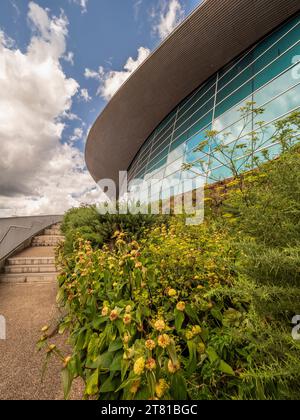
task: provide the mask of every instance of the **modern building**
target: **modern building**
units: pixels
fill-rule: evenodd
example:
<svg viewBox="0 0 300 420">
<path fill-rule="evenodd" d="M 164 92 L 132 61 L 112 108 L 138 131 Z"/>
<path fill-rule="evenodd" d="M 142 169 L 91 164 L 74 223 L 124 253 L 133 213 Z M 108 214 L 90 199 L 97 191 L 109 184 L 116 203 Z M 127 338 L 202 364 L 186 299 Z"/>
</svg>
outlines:
<svg viewBox="0 0 300 420">
<path fill-rule="evenodd" d="M 118 185 L 119 171 L 128 171 L 129 179 L 155 179 L 156 184 L 152 186 L 150 193 L 152 201 L 167 198 L 170 193 L 169 186 L 171 181 L 174 195 L 182 192 L 183 179 L 188 177 L 211 183 L 231 176 L 228 168 L 208 150 L 195 153 L 196 146 L 205 139 L 207 130 L 232 133 L 228 136 L 228 145 L 237 135 L 241 128 L 239 109 L 249 101 L 265 109 L 264 114 L 257 117 L 251 116 L 250 125 L 253 129 L 258 119 L 264 121 L 270 134 L 274 128 L 274 122 L 300 107 L 300 0 L 206 0 L 177 28 L 122 86 L 108 104 L 91 129 L 86 145 L 86 162 L 89 170 L 96 182 L 105 178 L 113 179 Z M 268 148 L 272 157 L 278 153 L 278 147 L 261 136 L 256 150 L 258 154 Z M 246 167 L 249 158 L 242 148 L 237 147 L 234 151 L 234 158 L 241 163 L 240 168 Z M 208 161 L 210 170 L 206 172 L 196 163 L 199 159 Z M 182 164 L 195 162 L 191 170 L 183 172 Z"/>
</svg>

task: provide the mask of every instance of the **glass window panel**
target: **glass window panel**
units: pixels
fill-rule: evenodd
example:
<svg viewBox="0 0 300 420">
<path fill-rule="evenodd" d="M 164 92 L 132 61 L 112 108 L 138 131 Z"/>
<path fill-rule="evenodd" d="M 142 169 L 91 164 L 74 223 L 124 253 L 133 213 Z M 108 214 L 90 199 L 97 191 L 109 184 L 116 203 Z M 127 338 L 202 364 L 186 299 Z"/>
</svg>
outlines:
<svg viewBox="0 0 300 420">
<path fill-rule="evenodd" d="M 294 62 L 295 56 L 300 55 L 300 43 L 288 51 L 265 69 L 262 72 L 255 76 L 254 81 L 254 90 L 258 89 L 284 71 L 290 67 Z"/>
<path fill-rule="evenodd" d="M 204 128 L 207 130 L 207 128 L 210 124 L 211 126 L 213 115 L 213 111 L 211 111 L 203 117 L 198 121 L 192 125 L 191 126 L 188 132 L 188 137 L 192 136 L 197 133 Z"/>
<path fill-rule="evenodd" d="M 218 181 L 224 179 L 232 177 L 232 173 L 229 168 L 228 168 L 224 166 L 220 166 L 220 167 L 213 170 L 208 176 L 208 181 L 209 183 L 213 183 Z"/>
<path fill-rule="evenodd" d="M 176 140 L 171 143 L 170 148 L 170 153 L 174 150 L 181 146 L 182 146 L 183 154 L 185 150 L 185 142 L 187 139 L 187 131 L 186 133 L 177 138 Z"/>
<path fill-rule="evenodd" d="M 153 143 L 152 149 L 153 147 L 153 149 L 157 147 L 157 145 L 159 145 L 165 142 L 168 142 L 170 139 L 173 131 L 173 127 L 172 127 L 165 132 L 158 135 L 158 136 Z"/>
<path fill-rule="evenodd" d="M 190 125 L 190 116 L 186 121 L 182 123 L 183 122 L 176 123 L 176 129 L 175 129 L 173 138 L 175 138 L 186 132 L 189 129 Z"/>
<path fill-rule="evenodd" d="M 196 134 L 191 138 L 187 141 L 187 145 L 186 149 L 188 153 L 189 152 L 199 145 L 200 143 L 206 139 L 206 135 L 207 131 L 211 129 L 212 125 L 210 123 L 206 128 Z M 203 150 L 207 151 L 208 149 L 208 145 L 206 149 Z"/>
<path fill-rule="evenodd" d="M 169 146 L 171 138 L 170 137 L 164 142 L 160 144 L 156 144 L 158 145 L 153 146 L 150 157 L 151 160 L 154 156 L 156 156 L 161 152 L 165 150 Z"/>
<path fill-rule="evenodd" d="M 194 93 L 188 97 L 185 101 L 182 102 L 179 109 L 178 116 L 180 116 L 184 114 L 190 107 L 192 105 L 204 94 L 208 100 L 210 96 L 214 94 L 215 88 L 216 79 L 216 75 L 215 74 L 211 80 L 210 80 L 197 91 L 199 92 Z M 206 101 L 201 99 L 202 103 Z"/>
<path fill-rule="evenodd" d="M 158 136 L 162 131 L 164 129 L 168 127 L 174 123 L 176 113 L 176 109 L 169 114 L 169 116 L 164 119 L 157 128 L 155 132 L 155 135 Z"/>
<path fill-rule="evenodd" d="M 255 118 L 255 121 L 262 121 L 269 122 L 276 119 L 280 117 L 299 106 L 300 88 L 300 84 L 292 89 L 278 97 L 267 105 L 263 114 Z"/>
<path fill-rule="evenodd" d="M 236 77 L 230 82 L 222 89 L 218 89 L 217 98 L 217 104 L 219 103 L 234 91 L 239 88 L 242 84 L 248 81 L 253 75 L 252 66 L 251 66 L 246 69 L 239 75 Z"/>
<path fill-rule="evenodd" d="M 167 160 L 167 156 L 164 156 L 162 159 L 162 156 L 158 156 L 152 160 L 150 164 L 150 161 L 148 167 L 147 172 L 153 171 L 153 170 L 161 168 L 166 162 Z"/>
<path fill-rule="evenodd" d="M 251 52 L 246 53 L 240 61 L 227 73 L 222 77 L 219 79 L 218 84 L 218 89 L 221 90 L 226 85 L 231 82 L 231 83 L 235 83 L 236 86 L 240 86 L 241 82 L 235 82 L 234 80 L 238 75 L 238 78 L 242 78 L 239 80 L 246 80 L 248 79 L 243 76 L 243 71 L 249 71 L 244 69 L 251 64 L 253 60 L 253 51 L 249 51 Z"/>
<path fill-rule="evenodd" d="M 184 143 L 182 144 L 181 144 L 177 147 L 173 149 L 171 149 L 168 155 L 167 164 L 169 164 L 174 161 L 178 159 L 184 155 L 186 148 L 186 144 Z"/>
<path fill-rule="evenodd" d="M 187 108 L 185 113 L 181 112 L 178 115 L 177 122 L 178 120 L 180 124 L 181 123 L 190 115 L 191 115 L 197 111 L 199 111 L 204 108 L 205 109 L 202 115 L 203 115 L 209 110 L 213 107 L 214 101 L 215 87 L 213 87 L 207 92 L 203 95 L 203 91 L 202 94 L 202 98 L 200 94 L 195 96 L 195 100 L 194 97 L 190 104 L 190 108 Z"/>
<path fill-rule="evenodd" d="M 296 66 L 289 70 L 287 72 L 280 76 L 258 91 L 254 93 L 254 100 L 258 106 L 262 106 L 274 98 L 274 97 L 279 95 L 297 83 L 297 80 L 293 77 L 299 70 L 299 77 L 300 75 L 300 61 Z M 300 76 L 299 81 L 300 83 Z"/>
<path fill-rule="evenodd" d="M 253 90 L 252 85 L 253 83 L 254 82 L 250 81 L 244 85 L 218 105 L 216 107 L 215 113 L 215 117 L 218 117 L 237 104 L 242 101 L 246 98 L 251 95 Z"/>
<path fill-rule="evenodd" d="M 181 158 L 175 161 L 166 167 L 165 176 L 168 176 L 172 174 L 177 171 L 181 171 L 182 169 L 182 165 L 184 160 L 183 155 Z"/>
<path fill-rule="evenodd" d="M 294 31 L 294 29 L 292 29 L 295 25 L 299 24 L 299 17 L 293 19 L 274 32 L 258 44 L 255 48 L 253 54 L 253 59 L 257 58 L 261 55 L 269 48 L 273 46 L 276 48 L 278 53 L 278 46 L 280 42 L 285 42 L 284 39 L 290 39 L 291 34 L 287 32 L 291 30 Z M 283 41 L 279 39 L 283 37 Z M 293 43 L 289 43 L 290 45 Z M 297 28 L 296 31 L 298 30 Z M 293 34 L 292 37 L 294 36 Z"/>
</svg>

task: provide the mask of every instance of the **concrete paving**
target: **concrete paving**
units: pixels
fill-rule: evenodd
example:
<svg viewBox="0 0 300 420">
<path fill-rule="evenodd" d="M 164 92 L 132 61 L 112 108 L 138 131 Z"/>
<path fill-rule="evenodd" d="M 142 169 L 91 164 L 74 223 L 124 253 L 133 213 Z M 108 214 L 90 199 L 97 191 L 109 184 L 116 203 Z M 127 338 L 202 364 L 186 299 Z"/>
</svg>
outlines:
<svg viewBox="0 0 300 420">
<path fill-rule="evenodd" d="M 60 375 L 61 369 L 61 363 L 53 359 L 49 366 L 43 384 L 40 379 L 45 356 L 44 352 L 37 352 L 36 343 L 41 335 L 40 329 L 45 325 L 54 325 L 60 314 L 55 302 L 57 287 L 56 282 L 36 284 L 0 284 L 0 314 L 6 318 L 7 328 L 7 340 L 0 340 L 0 400 L 58 400 L 63 399 L 63 395 Z M 69 351 L 66 336 L 54 338 L 51 342 L 64 349 L 67 355 Z M 77 381 L 72 392 L 71 399 L 82 399 L 82 384 Z"/>
</svg>

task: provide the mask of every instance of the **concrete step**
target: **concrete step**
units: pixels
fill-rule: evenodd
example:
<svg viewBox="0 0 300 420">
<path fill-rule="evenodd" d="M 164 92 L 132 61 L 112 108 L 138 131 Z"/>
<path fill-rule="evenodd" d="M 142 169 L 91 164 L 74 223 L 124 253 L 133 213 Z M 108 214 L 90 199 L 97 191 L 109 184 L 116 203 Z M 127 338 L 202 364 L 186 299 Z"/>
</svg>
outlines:
<svg viewBox="0 0 300 420">
<path fill-rule="evenodd" d="M 6 264 L 10 266 L 17 266 L 21 265 L 24 266 L 31 265 L 29 266 L 36 265 L 54 265 L 55 263 L 55 258 L 53 257 L 31 257 L 33 258 L 28 257 L 24 258 L 20 257 L 13 257 L 15 258 L 10 258 L 8 259 Z"/>
<path fill-rule="evenodd" d="M 31 245 L 32 246 L 53 246 L 57 245 L 64 240 L 64 236 L 60 235 L 41 235 L 33 238 Z"/>
<path fill-rule="evenodd" d="M 60 236 L 62 235 L 60 230 L 56 229 L 45 229 L 44 234 L 44 235 L 53 236 Z"/>
<path fill-rule="evenodd" d="M 57 272 L 56 274 L 52 273 L 32 273 L 30 274 L 6 274 L 0 275 L 0 283 L 10 283 L 14 284 L 21 283 L 35 283 L 56 282 L 57 280 Z"/>
<path fill-rule="evenodd" d="M 4 270 L 6 274 L 13 274 L 44 273 L 56 273 L 57 271 L 56 266 L 54 265 L 8 265 L 4 267 Z"/>
</svg>

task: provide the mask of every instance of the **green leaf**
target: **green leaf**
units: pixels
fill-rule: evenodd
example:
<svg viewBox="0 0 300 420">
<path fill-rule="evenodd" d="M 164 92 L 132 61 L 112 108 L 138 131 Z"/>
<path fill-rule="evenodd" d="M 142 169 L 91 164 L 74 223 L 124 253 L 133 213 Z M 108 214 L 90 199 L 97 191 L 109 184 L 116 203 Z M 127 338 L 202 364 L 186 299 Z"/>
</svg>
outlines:
<svg viewBox="0 0 300 420">
<path fill-rule="evenodd" d="M 132 385 L 137 379 L 138 378 L 132 378 L 128 379 L 121 384 L 120 387 L 114 392 L 117 392 L 127 387 Z"/>
<path fill-rule="evenodd" d="M 208 347 L 206 350 L 206 352 L 208 356 L 210 363 L 213 363 L 220 359 L 218 355 L 215 350 L 211 347 Z"/>
<path fill-rule="evenodd" d="M 175 309 L 174 313 L 175 315 L 175 327 L 178 333 L 180 331 L 185 318 L 185 317 L 184 313 Z"/>
<path fill-rule="evenodd" d="M 65 400 L 67 400 L 69 397 L 70 392 L 72 383 L 73 381 L 73 376 L 72 374 L 67 367 L 63 369 L 61 373 L 62 377 L 62 379 L 64 395 Z"/>
<path fill-rule="evenodd" d="M 196 312 L 193 310 L 192 306 L 188 304 L 187 306 L 186 304 L 185 311 L 191 320 L 196 321 L 194 322 L 200 323 L 199 319 Z"/>
<path fill-rule="evenodd" d="M 121 363 L 121 381 L 124 381 L 124 379 L 130 365 L 130 362 L 126 360 L 122 360 Z"/>
<path fill-rule="evenodd" d="M 113 372 L 117 371 L 121 371 L 121 363 L 123 359 L 123 352 L 121 351 L 116 354 L 111 365 L 110 366 L 110 371 Z"/>
<path fill-rule="evenodd" d="M 213 308 L 212 310 L 211 308 L 211 313 L 213 317 L 217 320 L 221 322 L 223 321 L 223 319 L 221 311 L 217 308 Z"/>
<path fill-rule="evenodd" d="M 225 361 L 221 360 L 219 366 L 219 370 L 223 373 L 230 375 L 235 376 L 235 374 L 231 366 L 226 363 Z"/>
<path fill-rule="evenodd" d="M 197 348 L 196 344 L 192 341 L 188 341 L 189 357 L 189 363 L 187 369 L 188 374 L 190 375 L 196 370 L 197 366 Z"/>
<path fill-rule="evenodd" d="M 156 377 L 154 372 L 148 372 L 146 375 L 148 386 L 149 389 L 152 397 L 153 396 L 155 395 L 156 380 Z"/>
<path fill-rule="evenodd" d="M 111 352 L 106 352 L 99 356 L 98 356 L 94 362 L 90 362 L 86 364 L 86 367 L 90 369 L 109 369 L 114 357 L 114 354 Z"/>
<path fill-rule="evenodd" d="M 109 347 L 108 352 L 114 352 L 123 348 L 123 343 L 121 338 L 116 339 L 114 342 L 111 343 Z"/>
<path fill-rule="evenodd" d="M 171 388 L 170 391 L 174 399 L 175 400 L 179 401 L 183 401 L 187 400 L 187 388 L 186 381 L 182 374 L 181 373 L 177 373 L 173 375 L 173 376 L 171 384 Z"/>
<path fill-rule="evenodd" d="M 114 392 L 116 390 L 118 381 L 116 380 L 117 379 L 113 380 L 109 377 L 103 384 L 104 385 L 100 386 L 100 393 L 105 393 Z"/>
<path fill-rule="evenodd" d="M 87 380 L 86 388 L 85 393 L 88 395 L 95 395 L 98 391 L 99 373 L 98 368 Z"/>
<path fill-rule="evenodd" d="M 60 288 L 57 294 L 56 299 L 56 303 L 59 304 L 63 303 L 65 298 L 65 296 L 64 289 Z"/>
</svg>

